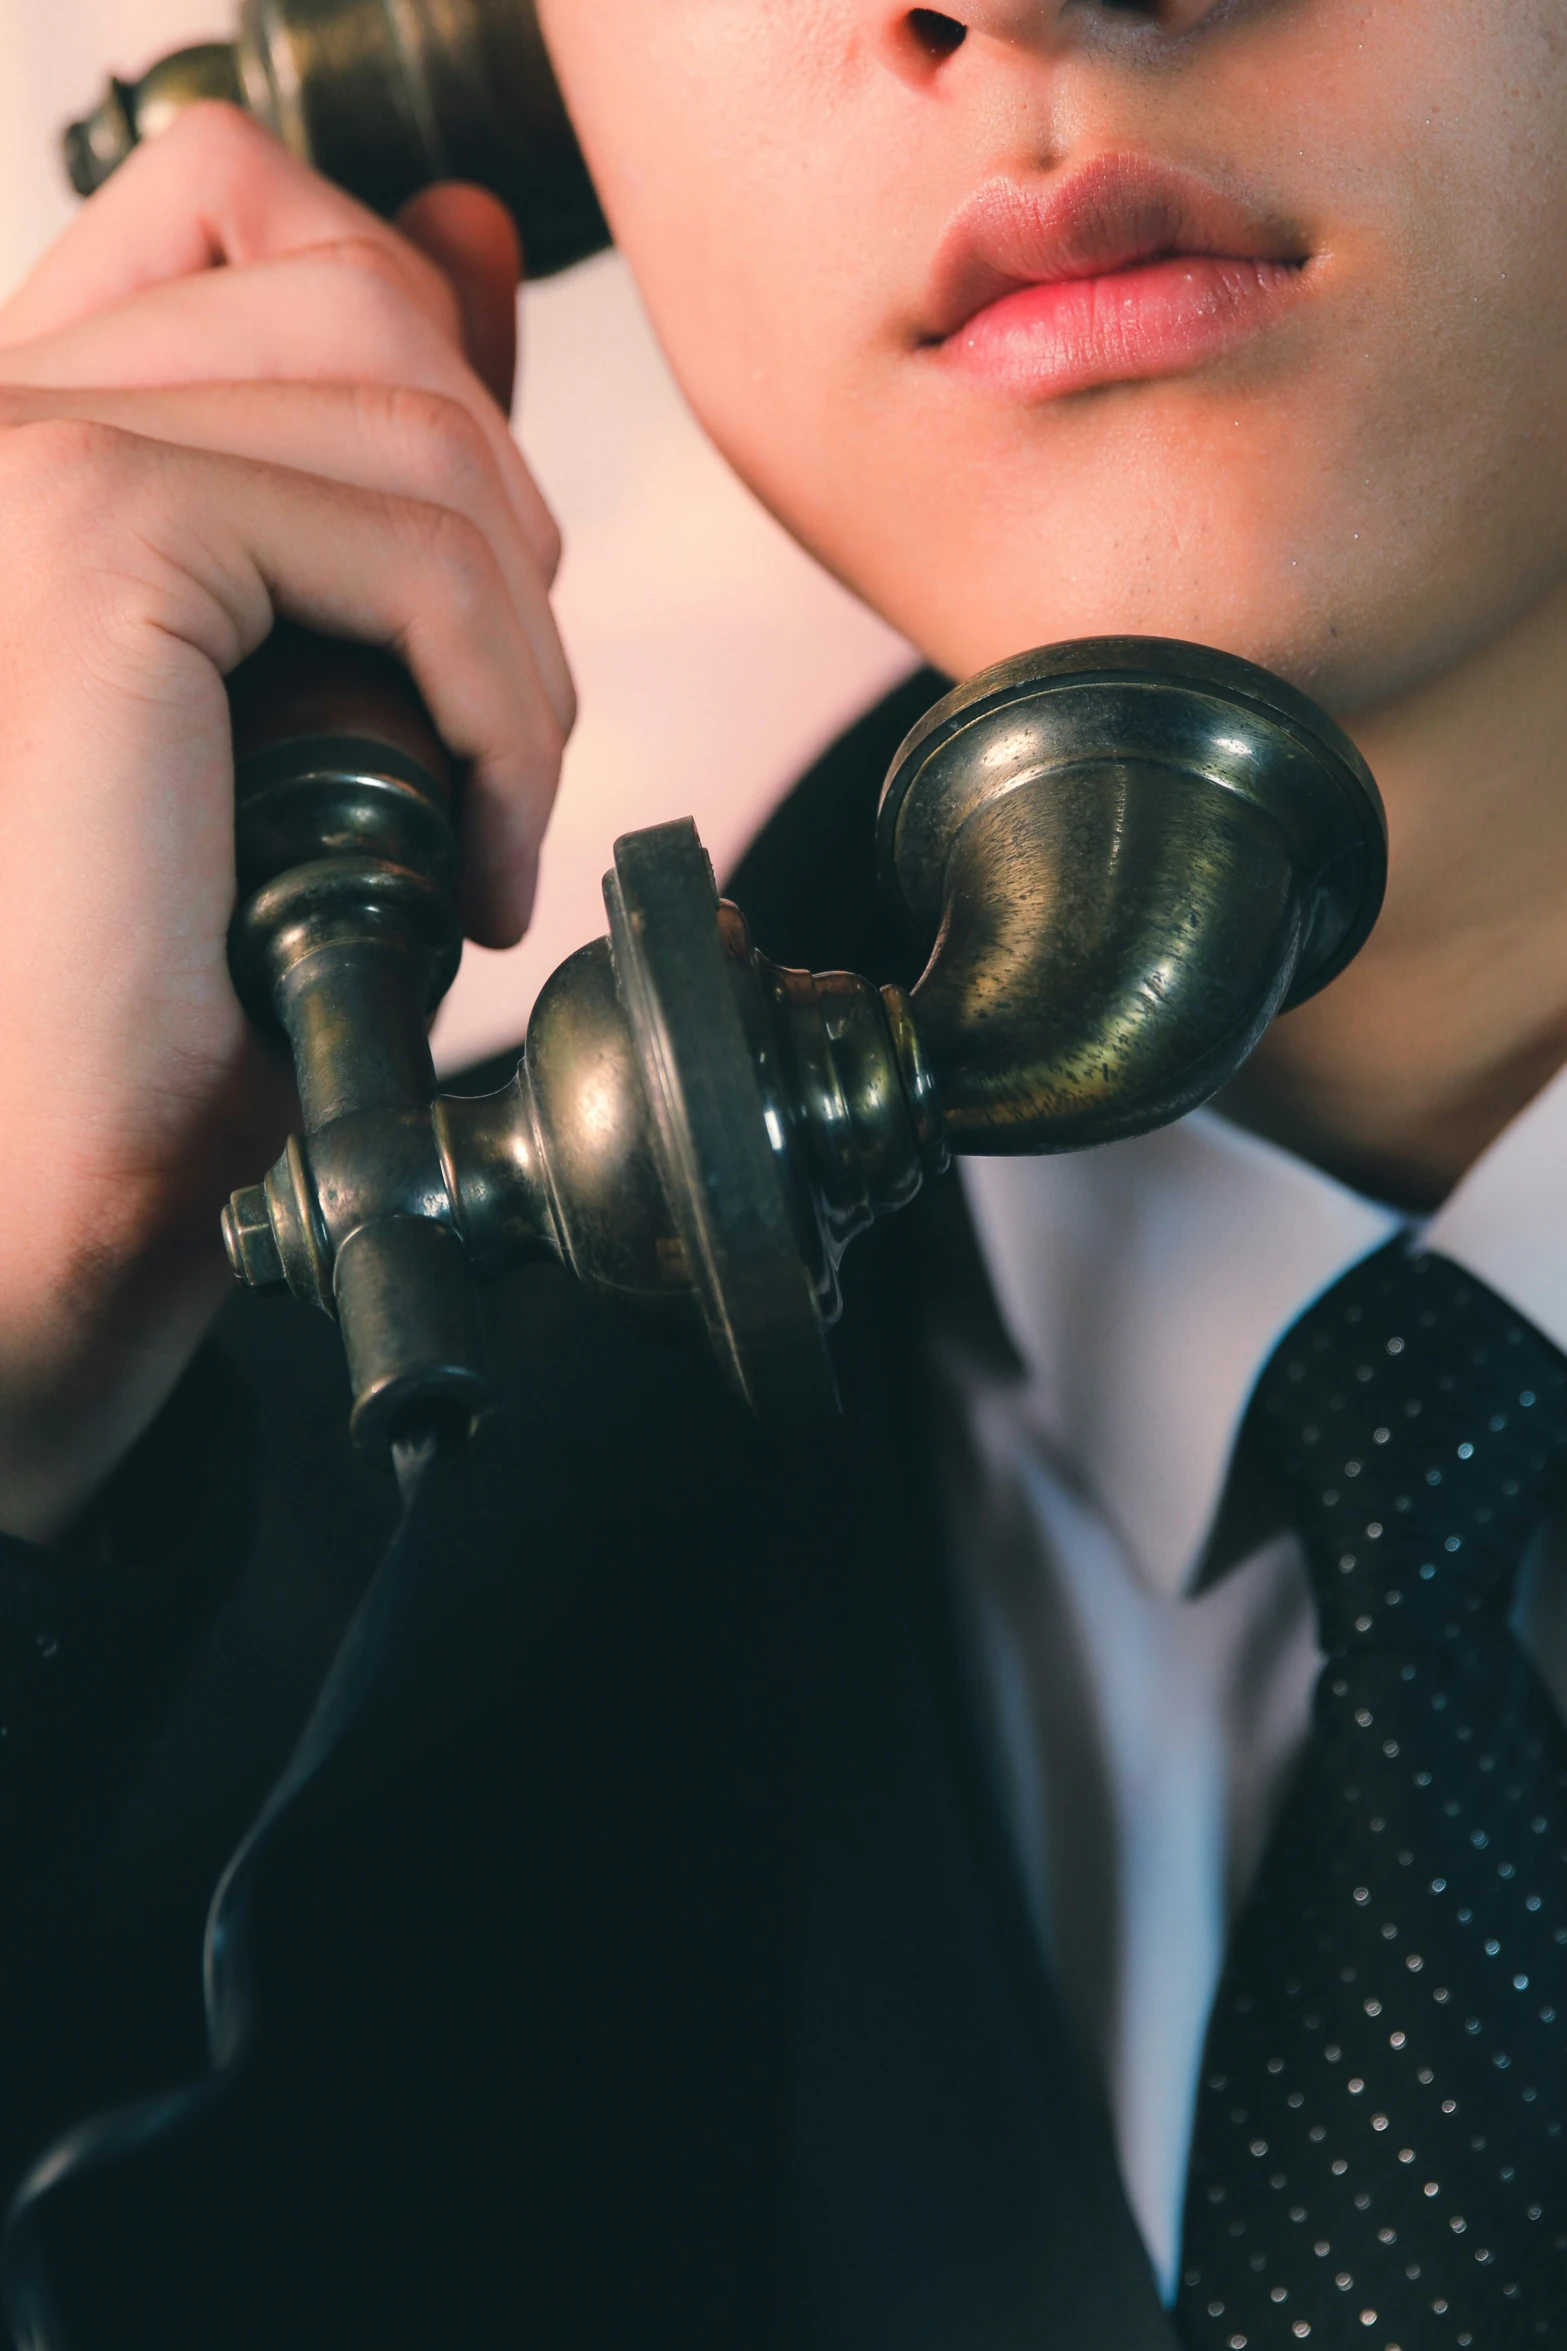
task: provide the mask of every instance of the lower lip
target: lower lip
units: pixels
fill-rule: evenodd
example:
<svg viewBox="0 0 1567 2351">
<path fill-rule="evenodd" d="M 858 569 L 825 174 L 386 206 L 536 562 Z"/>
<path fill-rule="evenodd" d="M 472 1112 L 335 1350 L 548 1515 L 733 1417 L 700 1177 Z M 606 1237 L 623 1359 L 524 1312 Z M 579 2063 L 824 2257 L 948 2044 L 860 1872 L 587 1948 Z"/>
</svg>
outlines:
<svg viewBox="0 0 1567 2351">
<path fill-rule="evenodd" d="M 1013 398 L 1043 400 L 1110 385 L 1179 374 L 1221 354 L 1281 315 L 1304 275 L 1298 266 L 1268 260 L 1182 255 L 1099 276 L 1026 286 L 988 305 L 938 346 L 942 360 L 966 376 Z"/>
</svg>

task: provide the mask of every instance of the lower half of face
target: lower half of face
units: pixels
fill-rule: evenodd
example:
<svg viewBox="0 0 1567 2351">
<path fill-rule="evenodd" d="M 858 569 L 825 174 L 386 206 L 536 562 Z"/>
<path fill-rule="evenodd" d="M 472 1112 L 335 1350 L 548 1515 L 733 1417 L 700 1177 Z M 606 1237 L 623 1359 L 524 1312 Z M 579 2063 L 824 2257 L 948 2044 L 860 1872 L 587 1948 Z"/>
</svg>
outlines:
<svg viewBox="0 0 1567 2351">
<path fill-rule="evenodd" d="M 1462 658 L 1555 588 L 1567 563 L 1567 51 L 1555 1 L 1412 0 L 1378 11 L 1353 0 L 1246 0 L 1144 9 L 1074 0 L 955 0 L 952 15 L 844 0 L 544 0 L 545 27 L 612 222 L 695 411 L 746 480 L 806 545 L 954 675 L 1037 643 L 1121 630 L 1186 637 L 1238 651 L 1294 677 L 1344 713 L 1381 701 Z"/>
</svg>

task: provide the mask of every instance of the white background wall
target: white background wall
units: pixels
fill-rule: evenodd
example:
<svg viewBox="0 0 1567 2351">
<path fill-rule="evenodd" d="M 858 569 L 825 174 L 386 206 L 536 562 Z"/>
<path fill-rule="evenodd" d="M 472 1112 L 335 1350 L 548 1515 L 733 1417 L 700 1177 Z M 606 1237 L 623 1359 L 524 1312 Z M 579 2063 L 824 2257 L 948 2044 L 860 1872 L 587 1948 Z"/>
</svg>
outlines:
<svg viewBox="0 0 1567 2351">
<path fill-rule="evenodd" d="M 557 608 L 577 678 L 582 714 L 548 842 L 534 929 L 518 949 L 501 956 L 470 949 L 436 1033 L 443 1064 L 451 1067 L 520 1036 L 536 987 L 566 952 L 603 929 L 599 882 L 615 834 L 638 825 L 693 814 L 721 872 L 809 757 L 912 662 L 907 648 L 806 559 L 738 484 L 701 438 L 670 380 L 621 263 L 610 256 L 523 295 L 524 369 L 517 431 L 566 534 Z M 18 278 L 73 206 L 55 157 L 58 124 L 93 100 L 108 69 L 134 74 L 164 46 L 229 30 L 224 0 L 0 0 L 0 290 Z"/>
</svg>

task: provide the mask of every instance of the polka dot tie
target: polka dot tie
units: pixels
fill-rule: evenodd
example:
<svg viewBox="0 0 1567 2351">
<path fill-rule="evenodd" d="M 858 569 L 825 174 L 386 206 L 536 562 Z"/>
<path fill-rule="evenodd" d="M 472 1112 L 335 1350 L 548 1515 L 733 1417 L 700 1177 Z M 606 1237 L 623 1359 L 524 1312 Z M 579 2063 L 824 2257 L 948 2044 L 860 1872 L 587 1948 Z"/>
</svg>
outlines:
<svg viewBox="0 0 1567 2351">
<path fill-rule="evenodd" d="M 1567 1457 L 1567 1363 L 1485 1286 L 1438 1256 L 1411 1256 L 1398 1240 L 1353 1269 L 1287 1334 L 1262 1376 L 1247 1422 L 1306 1547 L 1326 1661 L 1315 1695 L 1313 1736 L 1253 1891 L 1236 1925 L 1203 2056 L 1188 2190 L 1177 2322 L 1191 2351 L 1366 2345 L 1368 2351 L 1518 2351 L 1567 2342 L 1567 1734 L 1508 1626 L 1518 1565 Z"/>
</svg>

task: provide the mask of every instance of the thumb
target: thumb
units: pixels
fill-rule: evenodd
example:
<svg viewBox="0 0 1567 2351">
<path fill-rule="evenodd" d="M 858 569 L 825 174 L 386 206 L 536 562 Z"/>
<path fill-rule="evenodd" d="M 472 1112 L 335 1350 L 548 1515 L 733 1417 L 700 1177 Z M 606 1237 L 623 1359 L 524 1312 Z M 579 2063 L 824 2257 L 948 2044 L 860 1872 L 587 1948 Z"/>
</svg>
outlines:
<svg viewBox="0 0 1567 2351">
<path fill-rule="evenodd" d="M 402 207 L 395 222 L 400 232 L 442 270 L 457 295 L 465 353 L 472 367 L 507 413 L 513 397 L 517 353 L 516 293 L 523 269 L 520 242 L 513 216 L 498 198 L 474 184 L 446 181 L 423 190 Z"/>
</svg>

